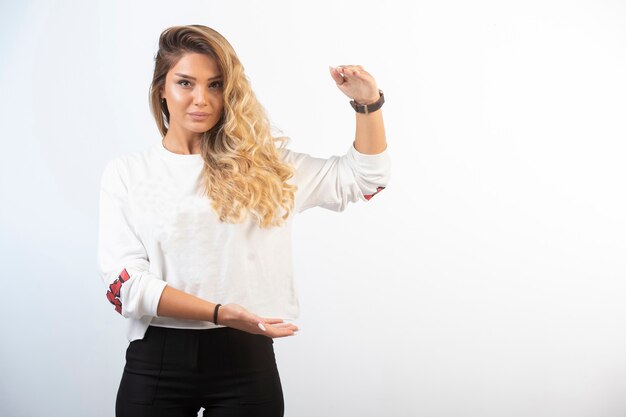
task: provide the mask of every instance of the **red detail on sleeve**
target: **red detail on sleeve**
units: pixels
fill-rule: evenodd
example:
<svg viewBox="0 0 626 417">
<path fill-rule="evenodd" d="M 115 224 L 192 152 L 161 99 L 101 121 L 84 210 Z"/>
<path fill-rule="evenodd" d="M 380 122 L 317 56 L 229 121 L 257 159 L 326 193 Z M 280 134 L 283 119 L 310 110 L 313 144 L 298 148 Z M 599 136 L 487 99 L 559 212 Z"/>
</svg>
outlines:
<svg viewBox="0 0 626 417">
<path fill-rule="evenodd" d="M 124 268 L 119 275 L 118 278 L 109 285 L 109 289 L 106 294 L 106 296 L 109 302 L 114 305 L 116 311 L 121 314 L 122 305 L 119 298 L 122 284 L 127 281 L 130 277 L 128 273 L 125 268 Z"/>
<path fill-rule="evenodd" d="M 375 195 L 384 189 L 385 189 L 385 187 L 379 186 L 375 192 L 371 194 L 364 195 L 364 197 L 368 200 L 369 200 Z"/>
</svg>

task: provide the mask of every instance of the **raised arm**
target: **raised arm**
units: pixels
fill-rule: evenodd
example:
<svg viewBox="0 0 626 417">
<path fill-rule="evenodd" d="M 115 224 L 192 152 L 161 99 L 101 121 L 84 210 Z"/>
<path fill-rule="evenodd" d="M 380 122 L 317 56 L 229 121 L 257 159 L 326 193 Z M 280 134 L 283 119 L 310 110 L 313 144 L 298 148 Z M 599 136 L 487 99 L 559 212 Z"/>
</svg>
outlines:
<svg viewBox="0 0 626 417">
<path fill-rule="evenodd" d="M 376 102 L 380 97 L 379 90 L 373 77 L 359 65 L 347 65 L 334 68 L 330 67 L 330 73 L 337 86 L 342 92 L 355 101 L 360 104 L 371 104 Z M 354 146 L 360 153 L 367 154 L 378 154 L 384 151 L 387 146 L 382 114 L 382 108 L 366 114 L 356 112 L 356 130 Z"/>
<path fill-rule="evenodd" d="M 390 179 L 391 162 L 387 146 L 382 114 L 382 107 L 367 114 L 356 112 L 356 130 L 355 139 L 343 156 L 334 155 L 328 158 L 321 158 L 285 149 L 284 159 L 296 168 L 295 180 L 298 185 L 295 212 L 301 212 L 312 207 L 319 206 L 335 211 L 344 211 L 348 204 L 359 200 L 368 201 L 386 187 Z M 330 69 L 331 74 L 340 90 L 360 104 L 370 104 L 381 98 L 373 77 L 359 66 L 343 66 Z"/>
</svg>

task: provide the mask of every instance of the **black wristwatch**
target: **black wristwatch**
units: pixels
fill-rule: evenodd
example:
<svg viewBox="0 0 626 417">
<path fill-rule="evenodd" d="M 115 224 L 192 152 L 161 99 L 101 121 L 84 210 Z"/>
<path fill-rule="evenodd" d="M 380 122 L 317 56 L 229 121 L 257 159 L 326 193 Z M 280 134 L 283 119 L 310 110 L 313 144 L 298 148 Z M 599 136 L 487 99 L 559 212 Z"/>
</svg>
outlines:
<svg viewBox="0 0 626 417">
<path fill-rule="evenodd" d="M 367 105 L 357 103 L 353 100 L 350 100 L 350 103 L 356 112 L 366 114 L 377 110 L 381 108 L 384 102 L 384 96 L 383 91 L 379 89 L 379 93 L 380 95 L 379 99 L 375 102 Z"/>
</svg>

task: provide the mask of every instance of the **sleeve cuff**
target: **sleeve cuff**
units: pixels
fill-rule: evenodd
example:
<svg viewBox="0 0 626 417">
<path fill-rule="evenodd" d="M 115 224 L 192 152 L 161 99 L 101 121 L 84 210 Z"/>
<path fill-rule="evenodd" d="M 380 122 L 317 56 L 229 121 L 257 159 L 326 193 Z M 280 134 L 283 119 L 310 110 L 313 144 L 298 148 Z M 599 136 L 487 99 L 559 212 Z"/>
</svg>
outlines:
<svg viewBox="0 0 626 417">
<path fill-rule="evenodd" d="M 167 285 L 165 281 L 158 279 L 153 278 L 153 279 L 148 280 L 145 290 L 144 301 L 144 308 L 147 313 L 152 316 L 157 317 L 157 312 L 160 298 L 164 289 Z"/>
<path fill-rule="evenodd" d="M 365 173 L 370 173 L 379 172 L 387 170 L 390 164 L 389 147 L 388 145 L 382 152 L 375 154 L 365 154 L 358 151 L 355 147 L 353 141 L 349 148 L 348 155 L 353 162 L 358 167 L 358 171 Z"/>
</svg>

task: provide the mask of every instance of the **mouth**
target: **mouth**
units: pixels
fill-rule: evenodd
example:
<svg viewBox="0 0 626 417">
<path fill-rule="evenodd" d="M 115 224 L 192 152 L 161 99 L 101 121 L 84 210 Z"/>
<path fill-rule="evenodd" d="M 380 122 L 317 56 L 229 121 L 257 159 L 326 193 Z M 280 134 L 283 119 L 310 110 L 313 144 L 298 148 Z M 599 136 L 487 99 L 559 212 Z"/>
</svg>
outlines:
<svg viewBox="0 0 626 417">
<path fill-rule="evenodd" d="M 206 120 L 210 115 L 207 113 L 195 112 L 193 113 L 188 113 L 191 119 L 199 121 Z"/>
</svg>

